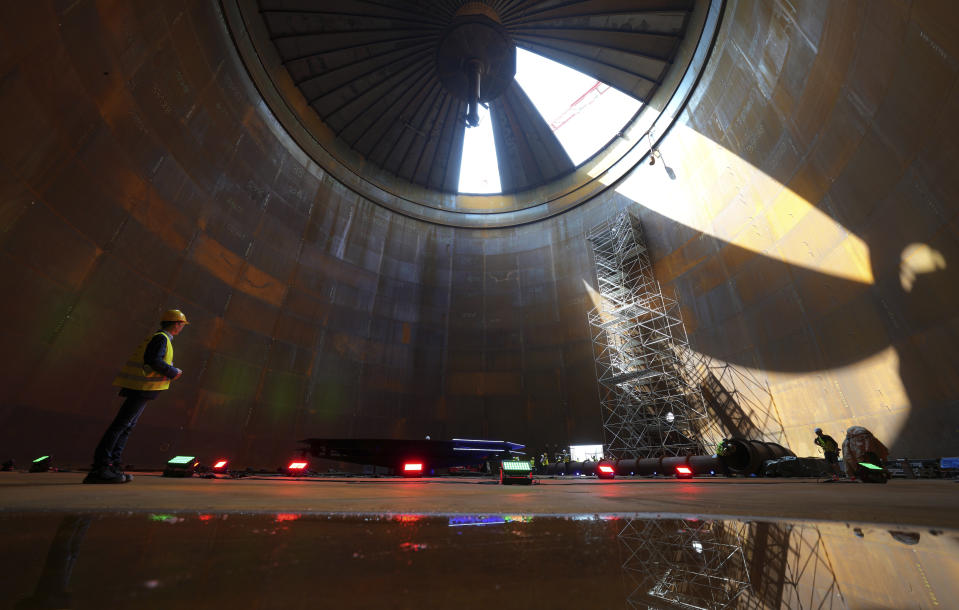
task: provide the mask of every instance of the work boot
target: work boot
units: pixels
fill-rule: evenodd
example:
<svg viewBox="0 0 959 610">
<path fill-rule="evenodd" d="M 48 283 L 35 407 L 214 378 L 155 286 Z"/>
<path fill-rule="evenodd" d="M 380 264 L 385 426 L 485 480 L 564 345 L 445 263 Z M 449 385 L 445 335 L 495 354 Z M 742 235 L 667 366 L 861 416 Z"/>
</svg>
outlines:
<svg viewBox="0 0 959 610">
<path fill-rule="evenodd" d="M 133 476 L 122 471 L 122 464 L 116 463 L 118 464 L 111 464 L 108 468 L 111 472 L 124 479 L 123 483 L 124 482 L 130 482 L 133 480 Z"/>
<path fill-rule="evenodd" d="M 120 484 L 128 482 L 130 481 L 125 477 L 116 473 L 108 467 L 101 469 L 94 469 L 90 471 L 83 481 L 84 484 Z"/>
</svg>

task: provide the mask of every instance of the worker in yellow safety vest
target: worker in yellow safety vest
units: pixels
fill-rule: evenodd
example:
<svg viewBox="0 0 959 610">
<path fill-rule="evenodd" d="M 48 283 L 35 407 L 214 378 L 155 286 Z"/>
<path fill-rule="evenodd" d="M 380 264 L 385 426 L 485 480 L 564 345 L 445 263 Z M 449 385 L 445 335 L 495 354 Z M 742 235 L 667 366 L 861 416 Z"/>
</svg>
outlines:
<svg viewBox="0 0 959 610">
<path fill-rule="evenodd" d="M 132 481 L 132 476 L 123 472 L 121 461 L 122 453 L 129 435 L 136 424 L 148 401 L 157 397 L 161 391 L 168 389 L 171 381 L 183 375 L 181 370 L 173 366 L 173 337 L 179 334 L 188 322 L 183 312 L 175 308 L 165 312 L 161 318 L 161 328 L 145 339 L 130 356 L 114 380 L 112 385 L 120 387 L 119 395 L 126 398 L 113 421 L 107 429 L 95 450 L 93 466 L 83 483 L 124 483 Z"/>
</svg>

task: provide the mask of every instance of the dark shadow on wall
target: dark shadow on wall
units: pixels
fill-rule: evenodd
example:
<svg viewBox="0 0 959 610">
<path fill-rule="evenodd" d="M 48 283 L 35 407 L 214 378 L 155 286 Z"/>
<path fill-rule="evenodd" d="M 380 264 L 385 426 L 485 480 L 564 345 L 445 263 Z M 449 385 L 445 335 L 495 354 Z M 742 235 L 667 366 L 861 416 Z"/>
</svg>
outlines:
<svg viewBox="0 0 959 610">
<path fill-rule="evenodd" d="M 690 342 L 697 352 L 733 365 L 782 372 L 809 373 L 842 369 L 892 347 L 898 356 L 900 377 L 910 404 L 909 416 L 890 451 L 901 456 L 946 452 L 959 430 L 959 378 L 951 364 L 959 360 L 959 344 L 955 304 L 959 297 L 959 242 L 944 230 L 932 238 L 917 235 L 915 239 L 944 254 L 947 265 L 913 277 L 908 289 L 900 279 L 901 253 L 910 237 L 894 241 L 868 239 L 875 284 L 869 285 L 784 262 L 702 233 L 646 208 L 639 211 L 654 251 L 657 241 L 675 244 L 679 235 L 683 244 L 667 258 L 655 261 L 657 275 L 671 278 L 690 331 Z M 853 382 L 840 379 L 837 385 L 853 411 L 862 390 Z"/>
<path fill-rule="evenodd" d="M 712 250 L 718 259 L 676 274 L 682 291 L 709 284 L 708 271 L 722 269 L 731 281 L 702 297 L 709 316 L 749 307 L 748 324 L 733 313 L 705 324 L 696 339 L 710 353 L 735 363 L 745 333 L 759 349 L 763 369 L 786 371 L 832 370 L 892 347 L 899 359 L 899 373 L 911 407 L 907 423 L 891 449 L 894 454 L 922 455 L 954 446 L 959 427 L 959 378 L 953 365 L 959 358 L 959 229 L 959 175 L 955 171 L 959 125 L 953 118 L 959 108 L 957 49 L 950 27 L 956 11 L 945 2 L 922 7 L 876 3 L 854 4 L 835 2 L 800 5 L 742 0 L 728 5 L 722 39 L 710 61 L 713 74 L 689 112 L 689 127 L 787 187 L 868 245 L 873 285 L 864 285 L 762 258 L 702 234 L 691 237 L 692 251 Z M 768 51 L 785 21 L 792 33 L 777 41 L 785 57 L 777 64 Z M 857 389 L 840 385 L 848 401 L 855 404 Z"/>
<path fill-rule="evenodd" d="M 701 386 L 704 400 L 711 413 L 718 421 L 726 435 L 750 439 L 760 439 L 762 435 L 760 430 L 753 422 L 734 398 L 732 394 L 726 390 L 712 372 L 708 373 Z"/>
<path fill-rule="evenodd" d="M 704 427 L 700 432 L 702 437 L 716 441 L 733 437 L 785 443 L 785 432 L 768 383 L 760 380 L 746 370 L 728 363 L 710 358 L 704 354 L 691 350 L 685 358 L 687 375 L 692 385 L 699 388 L 709 416 Z"/>
</svg>

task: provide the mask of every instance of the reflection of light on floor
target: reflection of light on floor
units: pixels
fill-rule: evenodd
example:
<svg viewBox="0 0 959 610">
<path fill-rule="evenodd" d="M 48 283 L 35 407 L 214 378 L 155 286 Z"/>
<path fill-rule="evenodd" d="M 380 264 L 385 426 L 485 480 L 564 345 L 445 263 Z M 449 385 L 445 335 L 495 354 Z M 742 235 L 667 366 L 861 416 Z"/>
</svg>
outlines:
<svg viewBox="0 0 959 610">
<path fill-rule="evenodd" d="M 907 246 L 901 253 L 900 272 L 900 281 L 903 288 L 906 292 L 910 292 L 914 284 L 917 275 L 934 272 L 939 269 L 945 269 L 947 265 L 945 259 L 941 253 L 925 244 L 919 243 L 914 243 Z"/>
<path fill-rule="evenodd" d="M 653 167 L 643 163 L 616 189 L 619 193 L 656 212 L 675 221 L 744 249 L 793 265 L 853 281 L 873 284 L 868 245 L 864 241 L 797 194 L 735 154 L 685 126 L 676 126 L 660 148 L 663 160 L 675 170 L 676 180 L 671 180 L 658 162 Z"/>
</svg>

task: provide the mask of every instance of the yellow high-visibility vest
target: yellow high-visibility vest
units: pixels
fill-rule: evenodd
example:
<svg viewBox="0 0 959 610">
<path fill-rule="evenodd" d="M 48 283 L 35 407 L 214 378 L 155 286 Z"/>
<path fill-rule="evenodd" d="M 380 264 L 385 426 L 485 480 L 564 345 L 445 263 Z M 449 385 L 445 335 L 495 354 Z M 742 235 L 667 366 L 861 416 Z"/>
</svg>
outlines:
<svg viewBox="0 0 959 610">
<path fill-rule="evenodd" d="M 152 339 L 159 334 L 166 340 L 166 351 L 164 359 L 167 364 L 172 365 L 173 361 L 173 345 L 169 336 L 160 330 L 143 341 L 136 349 L 113 381 L 112 385 L 135 390 L 165 390 L 169 388 L 170 379 L 164 375 L 155 371 L 149 366 L 143 363 L 146 348 Z"/>
</svg>

